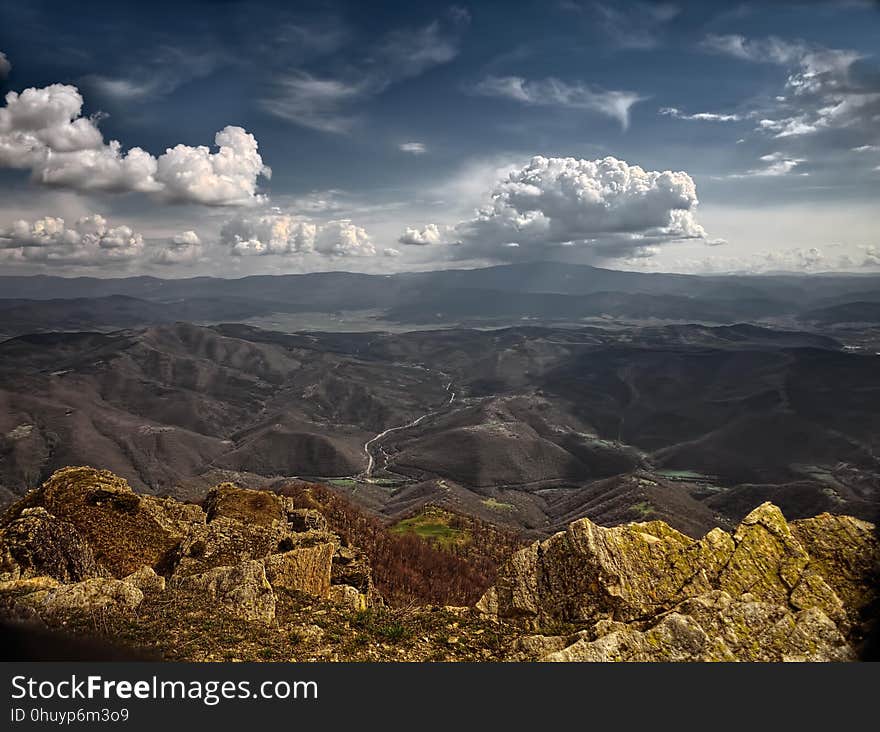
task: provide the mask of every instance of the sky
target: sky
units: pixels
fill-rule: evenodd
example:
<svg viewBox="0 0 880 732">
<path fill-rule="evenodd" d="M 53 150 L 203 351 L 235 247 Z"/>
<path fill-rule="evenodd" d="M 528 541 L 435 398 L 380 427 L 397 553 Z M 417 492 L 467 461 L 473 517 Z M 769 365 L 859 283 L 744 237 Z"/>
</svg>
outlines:
<svg viewBox="0 0 880 732">
<path fill-rule="evenodd" d="M 880 2 L 865 0 L 746 2 L 544 0 L 540 2 L 158 2 L 142 3 L 6 0 L 0 7 L 0 268 L 3 274 L 216 276 L 339 270 L 379 273 L 552 260 L 631 270 L 703 273 L 880 272 Z"/>
</svg>

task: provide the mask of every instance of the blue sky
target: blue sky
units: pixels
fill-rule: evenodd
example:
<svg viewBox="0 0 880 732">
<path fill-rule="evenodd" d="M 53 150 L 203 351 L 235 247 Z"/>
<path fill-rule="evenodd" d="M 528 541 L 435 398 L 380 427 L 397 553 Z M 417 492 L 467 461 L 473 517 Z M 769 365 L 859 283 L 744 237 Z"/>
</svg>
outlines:
<svg viewBox="0 0 880 732">
<path fill-rule="evenodd" d="M 880 239 L 876 224 L 880 186 L 880 5 L 872 1 L 741 3 L 681 2 L 363 3 L 178 2 L 69 4 L 10 0 L 0 8 L 0 143 L 0 268 L 20 273 L 218 275 L 339 269 L 381 272 L 548 258 L 651 271 L 872 271 L 880 266 Z"/>
</svg>

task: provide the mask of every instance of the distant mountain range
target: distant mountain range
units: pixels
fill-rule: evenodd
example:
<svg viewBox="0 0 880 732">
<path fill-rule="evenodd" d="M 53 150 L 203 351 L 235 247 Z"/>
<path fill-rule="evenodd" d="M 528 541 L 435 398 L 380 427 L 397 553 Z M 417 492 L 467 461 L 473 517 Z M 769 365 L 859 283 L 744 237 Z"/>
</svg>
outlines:
<svg viewBox="0 0 880 732">
<path fill-rule="evenodd" d="M 377 321 L 405 324 L 513 324 L 527 319 L 539 323 L 577 322 L 600 317 L 715 323 L 755 322 L 779 318 L 826 323 L 851 322 L 880 322 L 880 275 L 842 275 L 704 276 L 628 272 L 549 262 L 505 265 L 480 269 L 377 275 L 338 272 L 246 277 L 237 279 L 203 277 L 169 280 L 145 276 L 119 279 L 34 277 L 0 277 L 0 335 L 10 336 L 40 330 L 132 327 L 179 321 L 204 322 L 238 321 L 275 314 L 336 313 L 368 310 Z"/>
</svg>

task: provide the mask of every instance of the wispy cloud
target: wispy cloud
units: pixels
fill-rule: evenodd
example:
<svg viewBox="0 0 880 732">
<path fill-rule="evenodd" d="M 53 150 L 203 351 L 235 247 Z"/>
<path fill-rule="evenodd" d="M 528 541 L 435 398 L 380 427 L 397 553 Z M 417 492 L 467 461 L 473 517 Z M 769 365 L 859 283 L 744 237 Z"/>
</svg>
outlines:
<svg viewBox="0 0 880 732">
<path fill-rule="evenodd" d="M 215 72 L 227 60 L 221 52 L 210 51 L 198 52 L 188 49 L 164 46 L 149 57 L 140 60 L 122 69 L 118 75 L 102 74 L 91 74 L 82 78 L 82 85 L 102 98 L 122 102 L 144 101 L 166 96 L 192 80 L 205 77 Z"/>
<path fill-rule="evenodd" d="M 526 104 L 540 106 L 554 106 L 593 111 L 618 121 L 624 131 L 628 128 L 630 120 L 630 110 L 633 105 L 647 98 L 633 91 L 609 90 L 589 86 L 582 83 L 568 83 L 552 77 L 540 80 L 530 81 L 518 76 L 487 76 L 471 88 L 471 92 L 479 95 L 509 99 Z"/>
<path fill-rule="evenodd" d="M 327 132 L 344 133 L 353 127 L 359 117 L 356 105 L 380 94 L 395 84 L 421 75 L 430 69 L 452 61 L 458 54 L 461 35 L 470 18 L 465 10 L 454 7 L 442 18 L 419 28 L 392 30 L 365 51 L 359 63 L 336 75 L 315 72 L 302 68 L 295 68 L 279 73 L 272 82 L 272 93 L 261 100 L 262 107 L 272 114 L 299 125 Z"/>
<path fill-rule="evenodd" d="M 802 163 L 807 162 L 804 158 L 791 158 L 780 152 L 775 152 L 761 156 L 760 160 L 766 165 L 748 170 L 742 173 L 737 173 L 731 174 L 726 177 L 735 178 L 760 177 L 779 177 L 789 175 Z M 800 175 L 807 175 L 807 173 L 800 173 Z"/>
<path fill-rule="evenodd" d="M 412 141 L 402 143 L 398 146 L 400 151 L 416 155 L 420 155 L 427 152 L 427 148 L 424 143 Z"/>
<path fill-rule="evenodd" d="M 618 47 L 633 50 L 649 50 L 662 45 L 666 25 L 682 12 L 680 7 L 672 3 L 658 2 L 643 2 L 617 3 L 568 0 L 562 4 L 563 9 L 584 14 L 599 25 L 608 39 Z"/>
<path fill-rule="evenodd" d="M 9 74 L 12 68 L 12 64 L 11 63 L 4 52 L 0 51 L 0 80 L 5 79 Z"/>
<path fill-rule="evenodd" d="M 733 34 L 708 36 L 702 42 L 703 50 L 753 63 L 773 64 L 782 67 L 786 74 L 782 92 L 756 103 L 749 116 L 757 120 L 756 131 L 762 139 L 773 138 L 773 145 L 791 162 L 806 152 L 822 158 L 825 165 L 853 165 L 852 150 L 865 152 L 880 144 L 880 70 L 872 60 L 856 50 L 829 48 L 799 40 L 788 40 L 773 36 L 755 39 Z M 778 159 L 770 168 L 786 173 Z"/>
<path fill-rule="evenodd" d="M 743 118 L 737 114 L 731 114 L 703 112 L 688 114 L 674 107 L 663 107 L 658 110 L 658 114 L 684 120 L 698 121 L 732 122 L 739 121 Z"/>
</svg>

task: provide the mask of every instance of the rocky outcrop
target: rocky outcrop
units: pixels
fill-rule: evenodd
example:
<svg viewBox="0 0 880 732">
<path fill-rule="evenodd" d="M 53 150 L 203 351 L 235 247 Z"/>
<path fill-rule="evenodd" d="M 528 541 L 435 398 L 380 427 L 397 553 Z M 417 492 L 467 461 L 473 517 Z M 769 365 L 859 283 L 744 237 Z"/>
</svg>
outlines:
<svg viewBox="0 0 880 732">
<path fill-rule="evenodd" d="M 272 622 L 278 593 L 301 594 L 365 608 L 380 604 L 366 556 L 343 544 L 339 537 L 328 531 L 325 518 L 315 510 L 294 508 L 286 498 L 225 483 L 210 490 L 202 506 L 135 494 L 124 480 L 106 471 L 80 467 L 58 470 L 45 484 L 11 507 L 0 521 L 0 603 L 22 615 L 53 619 L 77 609 L 86 613 L 131 613 L 148 593 L 199 593 L 222 611 L 247 620 Z"/>
<path fill-rule="evenodd" d="M 789 525 L 777 507 L 765 502 L 748 515 L 731 535 L 717 528 L 696 542 L 658 521 L 603 528 L 585 518 L 570 525 L 567 530 L 517 552 L 500 571 L 496 584 L 483 597 L 477 607 L 487 615 L 514 621 L 524 627 L 536 629 L 567 624 L 582 627 L 581 635 L 537 640 L 522 647 L 526 656 L 557 660 L 847 660 L 855 656 L 850 642 L 858 640 L 863 611 L 873 599 L 879 548 L 871 525 L 849 518 L 825 514 Z"/>
<path fill-rule="evenodd" d="M 32 492 L 8 510 L 4 518 L 4 524 L 21 515 L 27 507 L 41 507 L 54 517 L 73 526 L 90 548 L 98 564 L 115 577 L 127 575 L 144 565 L 160 566 L 180 542 L 193 525 L 205 521 L 201 508 L 169 500 L 135 494 L 125 480 L 108 471 L 100 471 L 85 467 L 72 467 L 59 470 L 40 488 Z"/>
<path fill-rule="evenodd" d="M 758 506 L 731 534 L 717 528 L 695 541 L 658 520 L 604 528 L 582 518 L 560 533 L 516 552 L 501 569 L 495 582 L 475 608 L 430 607 L 387 610 L 375 589 L 367 555 L 329 530 L 326 518 L 314 508 L 297 508 L 289 498 L 224 483 L 212 488 L 202 506 L 133 493 L 124 479 L 89 468 L 66 468 L 10 508 L 0 519 L 0 618 L 122 636 L 139 647 L 157 647 L 176 658 L 298 658 L 469 659 L 575 661 L 853 661 L 868 618 L 877 611 L 880 546 L 873 526 L 853 518 L 826 514 L 789 523 L 772 503 Z M 238 650 L 218 650 L 226 642 Z"/>
</svg>

